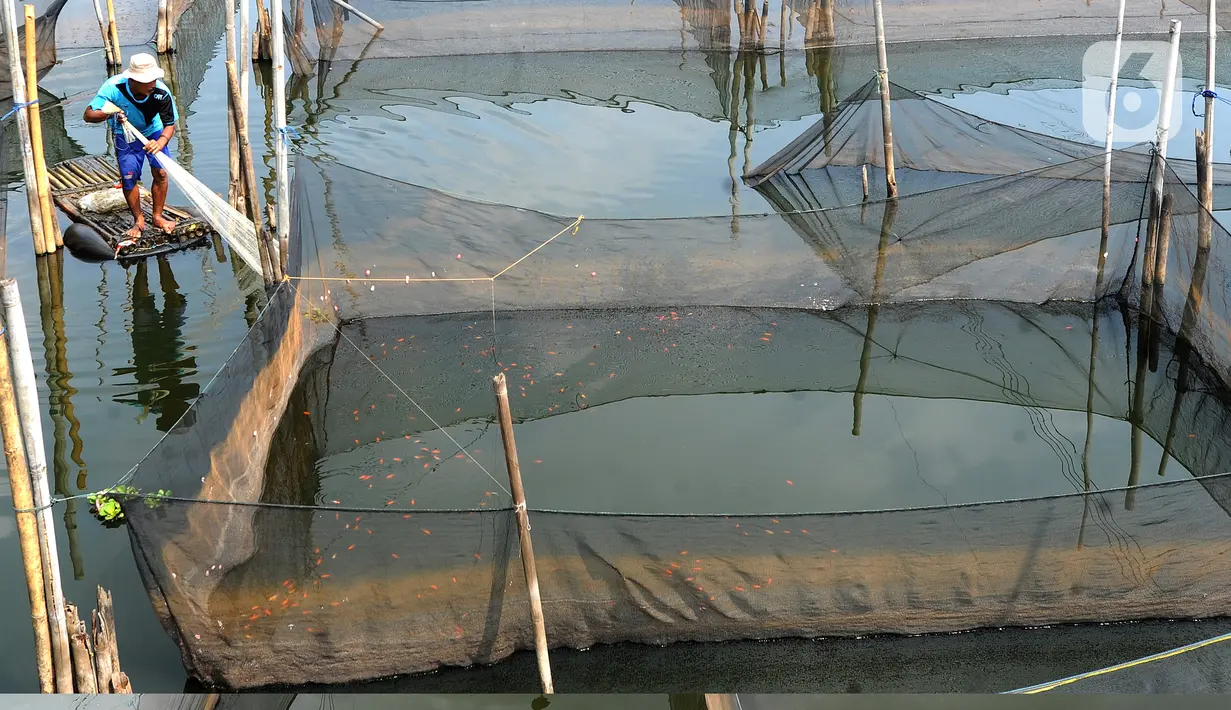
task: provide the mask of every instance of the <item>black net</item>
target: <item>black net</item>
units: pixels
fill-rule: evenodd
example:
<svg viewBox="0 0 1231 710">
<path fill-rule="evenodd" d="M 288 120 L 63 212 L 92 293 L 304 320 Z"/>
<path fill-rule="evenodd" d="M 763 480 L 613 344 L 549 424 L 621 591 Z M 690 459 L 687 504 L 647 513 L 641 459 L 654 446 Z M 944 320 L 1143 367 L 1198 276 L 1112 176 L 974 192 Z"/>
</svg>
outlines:
<svg viewBox="0 0 1231 710">
<path fill-rule="evenodd" d="M 750 46 L 786 49 L 871 44 L 876 40 L 871 0 L 806 0 L 800 4 L 707 0 L 652 0 L 630 4 L 621 0 L 501 0 L 497 2 L 434 2 L 430 0 L 358 0 L 352 5 L 384 27 L 379 34 L 361 18 L 325 0 L 294 0 L 289 14 L 289 39 L 309 57 L 331 60 L 384 57 L 417 57 L 497 53 L 612 50 L 724 50 Z M 942 4 L 891 0 L 884 3 L 885 32 L 889 42 L 1079 35 L 1105 35 L 1115 32 L 1117 5 L 1079 0 L 1046 0 L 1024 4 L 989 3 L 984 0 L 951 0 Z M 1167 33 L 1169 19 L 1181 19 L 1186 30 L 1197 31 L 1204 26 L 1203 10 L 1186 6 L 1168 7 L 1165 19 L 1150 0 L 1127 0 L 1124 28 L 1129 35 Z"/>
<path fill-rule="evenodd" d="M 1113 154 L 1109 228 L 1102 235 L 1103 155 L 864 205 L 732 218 L 592 220 L 480 203 L 301 156 L 295 174 L 291 272 L 231 359 L 182 420 L 137 468 L 131 483 L 150 497 L 124 504 L 139 565 L 163 621 L 195 678 L 230 687 L 341 682 L 497 661 L 534 642 L 492 391 L 492 375 L 505 373 L 525 480 L 548 640 L 552 646 L 948 632 L 980 628 L 1214 616 L 1226 610 L 1231 469 L 1228 431 L 1226 232 L 1212 221 L 1174 170 L 1162 174 L 1169 219 L 1151 217 L 1149 154 Z M 821 450 L 803 470 L 769 450 L 736 465 L 744 421 L 776 411 L 749 401 L 746 411 L 702 421 L 710 439 L 690 439 L 683 424 L 725 396 L 807 397 L 809 393 L 842 394 L 851 402 L 836 427 L 859 435 L 869 402 L 940 400 L 1008 405 L 1025 413 L 1061 475 L 1006 483 L 984 468 L 939 483 L 885 476 L 877 464 Z M 1092 434 L 1102 419 L 1130 424 L 1128 470 L 1101 465 Z M 664 445 L 615 411 L 645 403 L 700 402 L 703 408 L 668 410 Z M 1148 233 L 1168 238 L 1165 281 L 1142 287 Z M 1073 439 L 1057 422 L 1085 415 L 1087 440 Z"/>
</svg>

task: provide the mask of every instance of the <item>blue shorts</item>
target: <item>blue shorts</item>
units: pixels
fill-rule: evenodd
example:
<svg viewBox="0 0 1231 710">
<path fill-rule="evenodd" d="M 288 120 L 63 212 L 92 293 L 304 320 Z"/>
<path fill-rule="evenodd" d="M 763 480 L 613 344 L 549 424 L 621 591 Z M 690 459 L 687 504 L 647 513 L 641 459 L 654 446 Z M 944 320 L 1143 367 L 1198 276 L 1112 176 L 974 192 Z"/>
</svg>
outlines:
<svg viewBox="0 0 1231 710">
<path fill-rule="evenodd" d="M 144 162 L 148 156 L 143 145 L 138 142 L 128 143 L 123 136 L 115 134 L 115 143 L 122 186 L 124 190 L 131 190 L 141 181 Z M 152 160 L 151 165 L 152 170 L 161 170 Z M 170 157 L 165 146 L 161 153 Z"/>
</svg>

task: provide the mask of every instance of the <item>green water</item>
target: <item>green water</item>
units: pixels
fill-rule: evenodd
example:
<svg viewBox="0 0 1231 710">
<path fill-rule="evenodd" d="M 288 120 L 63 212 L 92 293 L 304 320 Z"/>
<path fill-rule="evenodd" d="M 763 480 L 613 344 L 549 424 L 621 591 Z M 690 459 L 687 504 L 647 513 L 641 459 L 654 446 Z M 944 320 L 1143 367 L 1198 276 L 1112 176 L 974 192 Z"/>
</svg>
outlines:
<svg viewBox="0 0 1231 710">
<path fill-rule="evenodd" d="M 412 66 L 389 60 L 331 67 L 329 75 L 290 87 L 290 121 L 302 127 L 301 150 L 456 194 L 568 214 L 633 217 L 764 212 L 769 205 L 737 180 L 742 171 L 768 157 L 810 125 L 822 103 L 816 78 L 808 75 L 803 57 L 783 58 L 787 87 L 767 80 L 750 142 L 725 119 L 731 94 L 720 91 L 703 56 L 586 56 L 609 73 L 552 74 L 528 59 L 459 60 L 451 72 L 438 59 Z M 181 415 L 235 348 L 260 302 L 259 281 L 206 248 L 123 270 L 116 264 L 88 265 L 63 255 L 63 309 L 43 303 L 30 245 L 24 193 L 9 189 L 5 273 L 20 283 L 44 409 L 45 439 L 60 495 L 77 495 L 107 487 L 121 478 Z M 750 507 L 777 506 L 786 495 L 804 507 L 801 494 L 824 479 L 817 462 L 885 475 L 881 485 L 892 497 L 857 495 L 827 501 L 836 508 L 985 497 L 971 478 L 996 462 L 1011 460 L 1022 470 L 1057 465 L 1056 454 L 1040 448 L 1021 411 L 1006 405 L 868 397 L 864 440 L 850 437 L 850 396 L 811 393 L 682 398 L 668 403 L 633 402 L 525 427 L 526 447 L 546 451 L 548 438 L 591 439 L 616 426 L 643 443 L 642 448 L 554 449 L 554 456 L 599 458 L 628 468 L 656 459 L 678 478 L 659 476 L 653 493 L 642 498 L 614 487 L 604 493 L 612 507 L 655 509 L 703 499 L 708 489 L 738 487 L 745 472 L 765 466 L 767 451 L 781 457 L 769 483 L 739 491 Z M 113 592 L 122 660 L 135 688 L 143 692 L 179 692 L 186 682 L 178 650 L 158 623 L 137 574 L 126 532 L 100 527 L 81 500 L 55 508 L 66 597 L 90 610 L 98 584 Z M 223 67 L 218 46 L 207 43 L 176 55 L 184 127 L 172 149 L 177 159 L 217 191 L 226 189 Z M 105 75 L 99 58 L 67 49 L 41 86 L 68 103 L 42 108 L 48 139 L 59 145 L 57 159 L 106 151 L 104 129 L 82 123 L 83 106 Z M 667 672 L 671 655 L 613 649 L 559 654 L 557 662 L 576 671 L 559 685 L 578 691 L 687 688 L 688 676 Z M 15 630 L 0 652 L 0 692 L 36 691 L 32 638 L 22 620 L 27 603 L 12 513 L 0 513 L 0 598 L 9 602 Z M 1107 645 L 1101 657 L 1073 653 L 1004 679 L 1012 687 L 1213 635 L 1217 628 L 1184 625 Z M 258 179 L 272 186 L 266 85 L 252 81 L 251 123 Z M 1097 455 L 1111 487 L 1128 454 L 1124 423 L 1100 418 Z M 498 669 L 442 674 L 412 681 L 422 687 L 517 689 Z M 580 508 L 589 491 L 569 488 L 568 469 L 543 453 L 544 476 L 555 476 L 558 506 Z M 749 672 L 745 659 L 766 657 L 762 646 L 728 646 L 727 672 Z M 866 80 L 866 53 L 853 53 L 840 80 L 852 88 Z M 774 645 L 779 672 L 810 656 L 805 645 Z M 533 660 L 519 654 L 503 670 L 533 685 Z M 1055 424 L 1079 443 L 1084 416 L 1065 412 Z M 1070 484 L 1054 481 L 1043 491 L 1023 472 L 1013 492 L 1039 494 Z M 971 676 L 953 673 L 941 689 L 971 689 Z M 628 87 L 645 76 L 656 77 L 652 93 Z M 478 86 L 493 76 L 513 98 Z M 928 685 L 906 673 L 897 689 Z M 638 672 L 600 672 L 607 660 Z M 558 76 L 551 91 L 537 89 L 543 75 Z M 785 684 L 801 674 L 760 675 Z M 852 660 L 845 674 L 870 675 Z M 12 161 L 4 169 L 10 181 L 21 172 Z M 666 433 L 666 427 L 684 421 L 697 424 Z"/>
</svg>

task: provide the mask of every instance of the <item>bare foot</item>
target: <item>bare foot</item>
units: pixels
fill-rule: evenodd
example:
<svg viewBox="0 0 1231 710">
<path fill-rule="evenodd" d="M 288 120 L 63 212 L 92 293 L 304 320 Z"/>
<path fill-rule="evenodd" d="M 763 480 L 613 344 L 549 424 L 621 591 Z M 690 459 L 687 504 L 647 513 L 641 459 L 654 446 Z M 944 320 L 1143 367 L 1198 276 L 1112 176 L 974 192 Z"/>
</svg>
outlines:
<svg viewBox="0 0 1231 710">
<path fill-rule="evenodd" d="M 143 220 L 140 220 L 135 223 L 133 227 L 124 232 L 124 236 L 130 239 L 139 239 L 144 231 L 145 225 Z"/>
<path fill-rule="evenodd" d="M 172 234 L 177 226 L 176 222 L 161 216 L 155 216 L 153 219 L 154 224 L 166 234 Z"/>
</svg>

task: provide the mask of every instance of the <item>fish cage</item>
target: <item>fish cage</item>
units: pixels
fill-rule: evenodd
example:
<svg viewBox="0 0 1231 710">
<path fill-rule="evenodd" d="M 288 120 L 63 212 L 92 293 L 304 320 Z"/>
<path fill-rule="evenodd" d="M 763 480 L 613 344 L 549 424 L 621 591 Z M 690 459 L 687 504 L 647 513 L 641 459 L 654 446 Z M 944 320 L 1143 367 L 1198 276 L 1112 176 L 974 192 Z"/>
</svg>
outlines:
<svg viewBox="0 0 1231 710">
<path fill-rule="evenodd" d="M 136 468 L 130 483 L 151 497 L 124 505 L 136 556 L 156 608 L 195 679 L 230 688 L 346 682 L 498 661 L 534 642 L 491 391 L 494 374 L 509 377 L 549 644 L 578 650 L 600 644 L 939 633 L 985 628 L 1220 616 L 1231 594 L 1221 560 L 1231 543 L 1226 326 L 1227 276 L 1216 256 L 1229 238 L 1168 167 L 1169 267 L 1165 283 L 1140 286 L 1151 163 L 1134 152 L 1113 153 L 1112 225 L 1101 228 L 1102 196 L 1103 156 L 867 204 L 743 218 L 737 235 L 726 218 L 593 220 L 466 200 L 326 161 L 297 160 L 291 279 L 280 287 L 245 340 L 186 416 Z M 725 472 L 722 461 L 756 445 L 741 439 L 751 417 L 776 411 L 775 395 L 841 394 L 848 408 L 841 425 L 806 433 L 832 447 L 840 436 L 879 437 L 864 421 L 874 399 L 996 404 L 1020 409 L 1062 462 L 1062 479 L 1048 483 L 994 469 L 975 471 L 987 483 L 920 504 L 893 481 L 864 486 L 874 468 L 823 453 L 790 475 L 780 454 L 759 450 L 751 468 Z M 670 437 L 718 406 L 718 398 L 736 398 L 705 423 L 708 439 L 678 442 L 708 465 L 660 469 L 657 454 L 634 455 L 651 434 L 603 414 L 636 405 Z M 1131 459 L 1122 476 L 1101 470 L 1090 446 L 1056 431 L 1061 416 L 1128 423 Z M 831 227 L 824 238 L 800 238 L 819 222 Z M 687 399 L 701 406 L 662 410 Z"/>
</svg>

